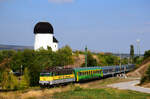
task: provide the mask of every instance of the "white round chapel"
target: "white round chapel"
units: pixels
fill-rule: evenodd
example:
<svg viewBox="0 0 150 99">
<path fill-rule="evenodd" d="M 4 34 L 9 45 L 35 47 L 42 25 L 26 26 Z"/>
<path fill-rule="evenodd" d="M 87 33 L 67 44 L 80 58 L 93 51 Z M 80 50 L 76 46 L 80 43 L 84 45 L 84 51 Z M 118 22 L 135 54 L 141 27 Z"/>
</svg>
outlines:
<svg viewBox="0 0 150 99">
<path fill-rule="evenodd" d="M 40 50 L 38 49 L 42 48 L 46 50 L 47 50 L 48 47 L 51 47 L 52 51 L 57 51 L 58 49 L 58 40 L 54 37 L 53 33 L 54 35 L 53 31 L 53 28 L 51 24 L 47 22 L 40 22 L 36 24 L 34 28 L 35 40 L 34 46 L 34 50 Z"/>
</svg>

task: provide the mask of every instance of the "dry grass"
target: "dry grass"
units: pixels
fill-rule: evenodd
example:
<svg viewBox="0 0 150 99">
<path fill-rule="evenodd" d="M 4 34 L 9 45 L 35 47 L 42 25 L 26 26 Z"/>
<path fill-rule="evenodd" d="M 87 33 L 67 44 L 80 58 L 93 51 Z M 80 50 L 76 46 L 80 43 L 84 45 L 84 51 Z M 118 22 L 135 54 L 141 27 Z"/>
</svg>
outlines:
<svg viewBox="0 0 150 99">
<path fill-rule="evenodd" d="M 127 74 L 127 76 L 137 77 L 141 77 L 145 72 L 150 64 L 150 61 L 146 63 L 141 66 L 134 71 Z"/>
<path fill-rule="evenodd" d="M 0 95 L 0 99 L 45 99 L 49 98 L 50 99 L 50 97 L 52 97 L 54 93 L 59 92 L 64 92 L 69 90 L 72 88 L 70 86 L 66 86 L 62 88 L 57 87 L 59 88 L 42 89 L 41 91 L 41 89 L 37 90 L 33 90 L 31 89 L 26 92 L 27 91 L 21 91 L 7 92 L 1 92 Z"/>
<path fill-rule="evenodd" d="M 56 93 L 66 92 L 67 91 L 72 90 L 78 86 L 82 88 L 88 88 L 92 89 L 97 88 L 95 89 L 100 88 L 98 89 L 103 88 L 107 88 L 107 85 L 110 84 L 119 82 L 128 81 L 131 79 L 115 78 L 109 78 L 107 79 L 99 80 L 83 83 L 71 84 L 66 86 L 62 86 L 60 87 L 47 89 L 33 88 L 22 91 L 5 92 L 1 92 L 0 95 L 0 99 L 48 99 L 46 98 L 50 99 L 50 97 L 51 97 Z"/>
</svg>

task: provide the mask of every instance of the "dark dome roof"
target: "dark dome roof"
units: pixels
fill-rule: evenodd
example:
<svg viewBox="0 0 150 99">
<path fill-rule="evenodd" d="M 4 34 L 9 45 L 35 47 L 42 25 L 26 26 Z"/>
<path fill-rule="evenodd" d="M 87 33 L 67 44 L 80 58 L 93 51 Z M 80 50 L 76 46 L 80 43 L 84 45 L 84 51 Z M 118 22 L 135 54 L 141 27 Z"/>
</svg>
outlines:
<svg viewBox="0 0 150 99">
<path fill-rule="evenodd" d="M 53 42 L 58 43 L 58 41 L 53 35 Z"/>
<path fill-rule="evenodd" d="M 44 34 L 48 33 L 53 34 L 53 28 L 51 24 L 47 22 L 40 22 L 36 24 L 34 28 L 34 34 L 39 34 L 37 33 Z"/>
</svg>

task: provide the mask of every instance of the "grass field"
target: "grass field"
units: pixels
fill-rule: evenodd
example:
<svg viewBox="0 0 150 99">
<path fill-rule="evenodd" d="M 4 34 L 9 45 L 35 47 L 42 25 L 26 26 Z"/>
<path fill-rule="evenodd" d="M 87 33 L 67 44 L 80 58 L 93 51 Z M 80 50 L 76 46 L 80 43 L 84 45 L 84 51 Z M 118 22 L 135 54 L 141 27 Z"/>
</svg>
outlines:
<svg viewBox="0 0 150 99">
<path fill-rule="evenodd" d="M 35 87 L 25 90 L 20 91 L 4 92 L 0 92 L 0 99 L 150 99 L 150 94 L 147 94 L 134 91 L 122 90 L 114 89 L 106 87 L 108 86 L 106 85 L 119 82 L 130 81 L 131 79 L 113 78 L 108 78 L 106 79 L 93 81 L 84 83 L 70 84 L 66 86 L 62 86 L 54 88 L 44 89 L 40 89 L 39 87 Z"/>
<path fill-rule="evenodd" d="M 120 90 L 108 88 L 94 89 L 89 89 L 75 88 L 75 90 L 67 91 L 68 92 L 55 93 L 52 98 L 53 99 L 150 99 L 150 94 L 141 93 L 133 91 L 124 90 Z"/>
</svg>

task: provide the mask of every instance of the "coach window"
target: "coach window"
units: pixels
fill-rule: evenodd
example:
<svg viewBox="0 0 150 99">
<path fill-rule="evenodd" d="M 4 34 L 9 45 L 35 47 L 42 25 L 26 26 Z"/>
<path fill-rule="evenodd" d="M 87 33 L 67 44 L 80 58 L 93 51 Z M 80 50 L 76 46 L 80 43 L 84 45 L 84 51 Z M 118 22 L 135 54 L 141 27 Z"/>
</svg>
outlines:
<svg viewBox="0 0 150 99">
<path fill-rule="evenodd" d="M 85 70 L 84 75 L 86 75 L 86 71 Z"/>
<path fill-rule="evenodd" d="M 80 77 L 82 74 L 80 71 L 79 73 Z"/>
</svg>

